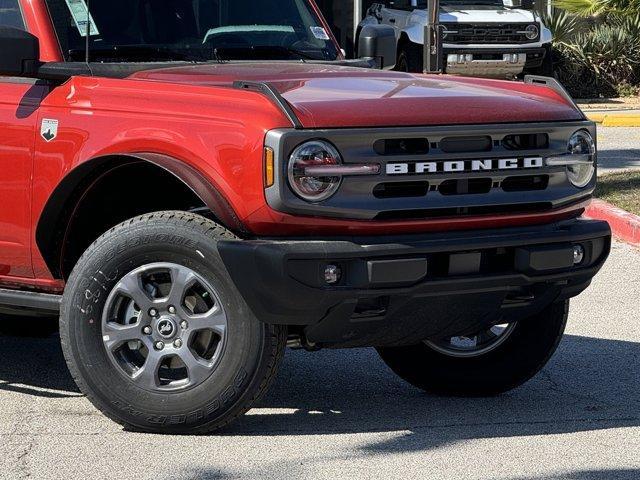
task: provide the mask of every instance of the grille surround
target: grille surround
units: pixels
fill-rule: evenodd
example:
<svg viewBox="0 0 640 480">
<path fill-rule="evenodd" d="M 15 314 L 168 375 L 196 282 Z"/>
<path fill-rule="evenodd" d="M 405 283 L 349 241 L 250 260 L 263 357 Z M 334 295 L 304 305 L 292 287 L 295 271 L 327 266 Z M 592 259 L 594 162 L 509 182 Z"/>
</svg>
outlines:
<svg viewBox="0 0 640 480">
<path fill-rule="evenodd" d="M 475 23 L 471 24 L 446 22 L 442 24 L 445 28 L 443 40 L 443 43 L 464 45 L 469 44 L 497 45 L 508 44 L 514 45 L 525 44 L 533 44 L 540 41 L 540 26 L 536 24 L 538 27 L 539 31 L 538 36 L 534 39 L 528 39 L 524 33 L 518 33 L 523 32 L 527 26 L 535 24 L 534 22 L 524 23 L 512 23 L 506 24 L 484 23 Z"/>
<path fill-rule="evenodd" d="M 574 187 L 567 177 L 566 168 L 562 166 L 500 170 L 493 170 L 390 175 L 386 171 L 387 164 L 494 159 L 505 159 L 554 156 L 566 153 L 568 140 L 575 131 L 585 129 L 595 135 L 595 124 L 588 121 L 547 123 L 475 125 L 470 126 L 374 128 L 308 130 L 278 129 L 267 132 L 266 145 L 275 151 L 275 184 L 264 191 L 269 207 L 280 212 L 296 215 L 359 220 L 372 220 L 395 217 L 394 212 L 401 213 L 398 218 L 410 218 L 412 209 L 424 219 L 436 218 L 444 211 L 452 212 L 453 216 L 472 216 L 489 212 L 530 212 L 528 204 L 536 203 L 552 210 L 584 199 L 593 193 L 595 182 L 583 189 Z M 345 176 L 338 192 L 328 200 L 315 204 L 303 201 L 292 193 L 287 183 L 286 170 L 289 155 L 299 145 L 307 140 L 325 138 L 338 148 L 346 165 L 374 163 L 380 165 L 380 174 L 367 176 Z M 377 140 L 410 137 L 428 138 L 431 147 L 429 153 L 424 155 L 381 155 L 372 147 Z M 473 137 L 489 135 L 492 139 L 492 150 L 481 152 L 447 153 L 440 149 L 440 140 L 449 137 Z M 449 180 L 488 178 L 492 179 L 492 188 L 486 193 L 442 195 L 440 185 Z M 522 150 L 515 152 L 504 147 L 502 140 L 509 135 L 528 135 L 541 133 L 548 134 L 549 144 L 543 149 Z M 393 183 L 396 190 L 406 181 L 408 187 L 420 181 L 429 183 L 428 195 L 374 195 L 374 190 L 379 184 Z M 502 188 L 502 183 L 509 177 L 532 176 L 543 175 L 549 177 L 544 189 L 508 191 Z"/>
</svg>

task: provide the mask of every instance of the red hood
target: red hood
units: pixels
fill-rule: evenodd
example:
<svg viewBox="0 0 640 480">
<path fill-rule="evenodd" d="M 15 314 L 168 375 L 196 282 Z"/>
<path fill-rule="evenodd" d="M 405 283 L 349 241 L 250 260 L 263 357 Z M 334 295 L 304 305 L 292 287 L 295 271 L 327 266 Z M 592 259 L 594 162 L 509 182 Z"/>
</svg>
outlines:
<svg viewBox="0 0 640 480">
<path fill-rule="evenodd" d="M 132 79 L 199 85 L 222 86 L 230 85 L 237 80 L 267 82 L 274 86 L 291 105 L 305 128 L 367 127 L 372 126 L 403 126 L 568 121 L 583 119 L 583 115 L 551 88 L 514 82 L 447 76 L 428 76 L 321 64 L 282 62 L 271 63 L 259 62 L 198 65 L 140 72 L 133 75 Z"/>
</svg>

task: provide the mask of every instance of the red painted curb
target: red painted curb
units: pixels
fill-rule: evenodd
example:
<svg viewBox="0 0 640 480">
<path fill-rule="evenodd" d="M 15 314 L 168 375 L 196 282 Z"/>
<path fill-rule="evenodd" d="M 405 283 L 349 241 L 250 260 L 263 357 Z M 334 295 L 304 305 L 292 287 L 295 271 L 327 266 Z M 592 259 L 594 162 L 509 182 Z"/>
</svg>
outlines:
<svg viewBox="0 0 640 480">
<path fill-rule="evenodd" d="M 615 236 L 624 241 L 633 245 L 640 246 L 640 216 L 628 212 L 612 205 L 604 201 L 595 199 L 586 210 L 585 215 L 590 218 L 604 220 L 609 223 Z"/>
</svg>

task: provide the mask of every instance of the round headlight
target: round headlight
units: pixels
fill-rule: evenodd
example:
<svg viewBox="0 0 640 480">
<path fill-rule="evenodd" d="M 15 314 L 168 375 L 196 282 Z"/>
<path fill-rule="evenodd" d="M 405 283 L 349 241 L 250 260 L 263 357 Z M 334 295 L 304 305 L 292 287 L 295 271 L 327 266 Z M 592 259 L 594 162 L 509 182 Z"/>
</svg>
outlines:
<svg viewBox="0 0 640 480">
<path fill-rule="evenodd" d="M 572 184 L 579 188 L 587 186 L 592 180 L 595 173 L 595 162 L 596 150 L 595 143 L 590 133 L 585 130 L 580 130 L 573 134 L 568 143 L 568 153 L 575 155 L 589 155 L 591 162 L 572 165 L 567 165 L 567 170 L 568 176 Z"/>
<path fill-rule="evenodd" d="M 318 202 L 330 198 L 339 188 L 341 181 L 341 177 L 323 176 L 314 176 L 309 174 L 308 170 L 317 167 L 336 166 L 342 163 L 340 155 L 336 148 L 328 142 L 320 140 L 313 140 L 305 143 L 297 147 L 290 156 L 288 167 L 288 177 L 291 188 L 299 197 L 310 202 Z"/>
<path fill-rule="evenodd" d="M 525 30 L 525 34 L 526 38 L 530 40 L 534 40 L 538 38 L 539 34 L 539 29 L 537 25 L 528 25 Z"/>
</svg>

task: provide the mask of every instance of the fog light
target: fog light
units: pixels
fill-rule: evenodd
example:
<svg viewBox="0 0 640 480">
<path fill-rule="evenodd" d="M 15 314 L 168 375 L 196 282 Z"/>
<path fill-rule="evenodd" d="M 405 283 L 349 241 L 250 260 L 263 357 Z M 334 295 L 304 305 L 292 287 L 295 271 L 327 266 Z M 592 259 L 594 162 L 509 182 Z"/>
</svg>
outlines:
<svg viewBox="0 0 640 480">
<path fill-rule="evenodd" d="M 326 265 L 324 275 L 326 283 L 332 285 L 336 284 L 340 281 L 342 273 L 340 267 L 333 265 Z"/>
<path fill-rule="evenodd" d="M 585 251 L 583 246 L 581 245 L 576 245 L 573 247 L 573 251 L 574 265 L 580 265 L 583 261 L 585 257 Z"/>
</svg>

